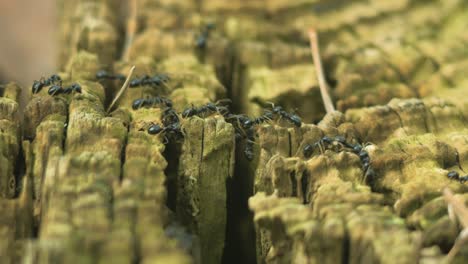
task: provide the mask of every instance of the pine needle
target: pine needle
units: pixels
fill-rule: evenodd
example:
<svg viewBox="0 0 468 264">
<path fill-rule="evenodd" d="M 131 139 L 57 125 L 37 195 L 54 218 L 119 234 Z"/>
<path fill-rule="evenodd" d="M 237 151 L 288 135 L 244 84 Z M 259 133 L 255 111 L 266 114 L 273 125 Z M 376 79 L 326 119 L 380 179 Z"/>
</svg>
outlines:
<svg viewBox="0 0 468 264">
<path fill-rule="evenodd" d="M 313 29 L 309 29 L 309 36 L 312 55 L 314 63 L 316 70 L 317 77 L 323 102 L 327 113 L 335 112 L 335 109 L 328 90 L 328 86 L 325 79 L 322 66 L 319 49 L 318 42 L 318 37 L 316 31 Z"/>
<path fill-rule="evenodd" d="M 132 77 L 133 73 L 135 69 L 135 66 L 132 66 L 125 82 L 118 93 L 115 97 L 114 99 L 107 110 L 107 113 L 109 113 L 111 109 L 112 109 L 114 105 L 120 98 L 129 86 L 131 77 Z"/>
<path fill-rule="evenodd" d="M 126 32 L 125 44 L 124 45 L 121 59 L 123 60 L 121 61 L 128 61 L 129 53 L 129 49 L 133 41 L 134 37 L 137 27 L 137 0 L 130 0 L 128 4 L 129 6 L 129 13 L 127 17 Z"/>
</svg>

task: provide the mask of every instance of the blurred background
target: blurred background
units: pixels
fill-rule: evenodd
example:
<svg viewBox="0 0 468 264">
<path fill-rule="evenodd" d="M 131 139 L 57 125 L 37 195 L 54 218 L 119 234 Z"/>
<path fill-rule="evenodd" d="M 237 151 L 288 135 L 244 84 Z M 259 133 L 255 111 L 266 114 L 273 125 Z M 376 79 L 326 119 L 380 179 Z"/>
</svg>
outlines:
<svg viewBox="0 0 468 264">
<path fill-rule="evenodd" d="M 56 42 L 54 32 L 55 10 L 55 0 L 16 0 L 12 1 L 6 0 L 0 0 L 0 82 L 15 81 L 19 83 L 23 86 L 29 86 L 33 80 L 41 77 L 42 75 L 52 73 L 54 70 Z"/>
</svg>

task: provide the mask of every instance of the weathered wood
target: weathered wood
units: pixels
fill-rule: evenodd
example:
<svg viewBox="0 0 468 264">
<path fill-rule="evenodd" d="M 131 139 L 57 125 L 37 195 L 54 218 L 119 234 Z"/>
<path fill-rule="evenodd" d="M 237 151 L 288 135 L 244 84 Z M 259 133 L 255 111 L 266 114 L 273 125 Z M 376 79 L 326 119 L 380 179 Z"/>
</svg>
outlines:
<svg viewBox="0 0 468 264">
<path fill-rule="evenodd" d="M 5 198 L 13 198 L 16 193 L 16 185 L 15 170 L 19 166 L 18 162 L 18 158 L 20 151 L 20 130 L 19 121 L 20 119 L 18 114 L 19 102 L 21 92 L 21 88 L 15 83 L 10 83 L 2 87 L 2 93 L 0 99 L 0 169 L 0 197 Z"/>
<path fill-rule="evenodd" d="M 119 8 L 122 1 L 59 1 L 59 65 L 64 87 L 76 81 L 82 88 L 82 93 L 48 96 L 49 85 L 33 96 L 25 108 L 23 154 L 21 148 L 20 117 L 16 115 L 19 88 L 11 84 L 0 90 L 0 196 L 11 199 L 22 189 L 17 200 L 0 200 L 3 216 L 0 222 L 0 231 L 5 238 L 0 245 L 0 254 L 6 262 L 47 263 L 226 263 L 253 260 L 254 237 L 250 235 L 255 224 L 258 263 L 438 263 L 447 254 L 460 230 L 449 217 L 440 191 L 446 187 L 466 198 L 467 183 L 447 178 L 447 172 L 454 170 L 463 176 L 468 165 L 466 78 L 466 0 L 432 1 L 400 0 L 391 2 L 375 1 L 256 1 L 189 1 L 147 0 L 137 1 L 137 30 L 134 42 L 129 44 L 129 61 L 117 61 L 125 34 L 122 29 L 125 13 Z M 218 112 L 181 119 L 183 137 L 168 140 L 164 131 L 154 136 L 147 132 L 151 124 L 163 125 L 162 116 L 168 105 L 132 109 L 134 99 L 156 96 L 170 97 L 177 112 L 228 97 L 233 100 L 235 112 L 258 116 L 269 101 L 297 113 L 306 122 L 295 128 L 282 117 L 254 127 L 255 136 L 253 162 L 244 159 L 245 140 L 235 143 L 235 132 L 242 136 L 248 129 L 240 124 L 228 124 Z M 324 114 L 310 53 L 307 32 L 310 26 L 319 33 L 325 72 L 338 112 Z M 105 112 L 122 82 L 96 80 L 96 73 L 102 69 L 126 75 L 132 64 L 136 66 L 134 77 L 167 74 L 171 80 L 159 85 L 146 85 L 127 89 L 111 113 Z M 328 149 L 315 150 L 310 157 L 303 155 L 304 147 L 325 137 L 343 136 L 351 144 L 361 144 L 368 153 L 375 175 L 364 174 L 360 158 L 336 142 Z M 467 258 L 465 245 L 454 260 L 463 264 Z M 203 37 L 203 26 L 213 22 L 216 27 Z M 38 228 L 38 237 L 28 242 L 24 240 L 33 236 L 33 226 Z M 26 173 L 22 175 L 22 155 L 25 159 Z"/>
<path fill-rule="evenodd" d="M 204 263 L 220 263 L 224 249 L 227 215 L 227 180 L 233 176 L 234 162 L 234 128 L 219 117 L 210 118 L 205 120 L 196 117 L 187 120 L 183 123 L 185 138 L 179 163 L 177 183 L 177 213 L 185 224 L 200 237 L 201 251 L 201 257 Z"/>
</svg>

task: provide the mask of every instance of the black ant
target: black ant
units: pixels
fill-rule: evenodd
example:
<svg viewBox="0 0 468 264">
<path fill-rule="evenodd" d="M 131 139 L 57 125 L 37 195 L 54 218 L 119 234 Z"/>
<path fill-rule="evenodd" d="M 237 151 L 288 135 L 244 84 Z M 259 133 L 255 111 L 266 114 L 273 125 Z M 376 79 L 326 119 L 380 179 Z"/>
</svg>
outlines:
<svg viewBox="0 0 468 264">
<path fill-rule="evenodd" d="M 191 117 L 196 115 L 198 116 L 203 115 L 209 112 L 218 112 L 222 113 L 223 112 L 228 111 L 228 108 L 224 106 L 219 106 L 224 103 L 231 102 L 229 99 L 223 99 L 213 103 L 211 102 L 206 104 L 199 107 L 192 107 L 194 106 L 185 109 L 182 113 L 182 117 L 185 118 Z"/>
<path fill-rule="evenodd" d="M 199 49 L 204 49 L 206 48 L 207 40 L 209 37 L 211 31 L 215 28 L 215 24 L 213 23 L 208 23 L 208 24 L 204 26 L 201 30 L 199 35 L 196 36 L 195 43 L 195 47 Z"/>
<path fill-rule="evenodd" d="M 169 75 L 163 74 L 158 74 L 152 77 L 145 75 L 140 78 L 136 78 L 131 80 L 129 86 L 130 88 L 146 85 L 154 86 L 158 86 L 165 85 L 170 79 Z"/>
<path fill-rule="evenodd" d="M 60 86 L 56 85 L 51 86 L 48 91 L 48 94 L 52 96 L 53 96 L 61 94 L 71 94 L 69 93 L 74 92 L 81 93 L 82 91 L 81 87 L 79 84 L 75 83 L 74 82 L 71 86 L 64 88 Z"/>
<path fill-rule="evenodd" d="M 319 148 L 322 152 L 330 146 L 336 143 L 340 145 L 349 150 L 355 154 L 359 156 L 362 165 L 362 169 L 364 173 L 366 179 L 370 179 L 372 180 L 375 176 L 375 172 L 371 165 L 371 160 L 368 152 L 359 144 L 354 145 L 346 141 L 345 137 L 339 136 L 332 138 L 325 136 L 318 141 L 312 144 L 306 144 L 303 149 L 303 154 L 305 158 L 309 158 L 313 153 L 316 148 Z"/>
<path fill-rule="evenodd" d="M 34 94 L 39 92 L 44 86 L 48 86 L 54 84 L 59 83 L 60 87 L 62 83 L 62 81 L 59 75 L 55 74 L 54 74 L 50 76 L 50 77 L 46 79 L 42 78 L 38 81 L 35 80 L 33 83 L 32 88 L 32 93 Z"/>
<path fill-rule="evenodd" d="M 248 116 L 240 114 L 233 114 L 229 112 L 224 114 L 223 115 L 224 119 L 229 123 L 233 125 L 235 132 L 236 141 L 241 139 L 244 137 L 245 133 L 245 129 L 244 124 L 250 120 Z"/>
<path fill-rule="evenodd" d="M 172 108 L 171 107 L 167 107 L 164 111 L 162 117 L 163 123 L 165 126 L 169 126 L 173 124 L 179 124 L 180 122 L 180 120 L 179 116 L 176 111 Z"/>
<path fill-rule="evenodd" d="M 273 113 L 278 115 L 283 118 L 284 118 L 289 121 L 297 127 L 300 127 L 302 123 L 302 121 L 300 117 L 294 114 L 289 113 L 284 110 L 281 106 L 272 106 L 272 109 Z"/>
<path fill-rule="evenodd" d="M 180 123 L 174 123 L 164 127 L 158 124 L 155 124 L 151 125 L 148 129 L 148 134 L 154 135 L 162 133 L 165 133 L 164 138 L 164 144 L 165 144 L 169 143 L 170 139 L 170 138 L 179 139 L 183 138 L 183 134 L 181 131 Z"/>
<path fill-rule="evenodd" d="M 126 78 L 127 77 L 121 74 L 111 74 L 104 70 L 101 70 L 96 73 L 96 78 L 99 80 L 107 79 L 110 80 L 116 80 L 125 81 Z"/>
<path fill-rule="evenodd" d="M 171 100 L 167 98 L 156 96 L 158 97 L 146 98 L 142 98 L 134 100 L 132 104 L 132 108 L 135 110 L 136 110 L 142 107 L 152 107 L 156 105 L 164 105 L 169 108 L 172 108 L 173 104 Z"/>
<path fill-rule="evenodd" d="M 454 171 L 450 171 L 449 173 L 448 171 L 447 177 L 451 180 L 457 180 L 461 183 L 464 183 L 468 181 L 468 175 L 464 176 L 460 176 L 458 172 Z"/>
<path fill-rule="evenodd" d="M 273 119 L 274 117 L 274 116 L 273 112 L 269 111 L 265 111 L 265 113 L 261 116 L 253 119 L 249 119 L 245 120 L 242 124 L 244 128 L 249 128 L 255 125 L 258 125 L 262 123 L 267 122 Z"/>
<path fill-rule="evenodd" d="M 303 149 L 303 153 L 304 157 L 309 158 L 312 154 L 314 150 L 314 149 L 318 148 L 323 152 L 328 146 L 329 145 L 333 143 L 333 140 L 327 136 L 325 136 L 316 142 L 312 144 L 306 144 Z"/>
</svg>

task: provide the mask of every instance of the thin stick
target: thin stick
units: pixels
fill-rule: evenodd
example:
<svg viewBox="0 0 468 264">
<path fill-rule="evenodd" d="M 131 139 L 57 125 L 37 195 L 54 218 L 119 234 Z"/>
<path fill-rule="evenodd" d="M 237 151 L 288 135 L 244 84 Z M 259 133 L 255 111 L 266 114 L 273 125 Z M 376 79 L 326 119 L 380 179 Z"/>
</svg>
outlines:
<svg viewBox="0 0 468 264">
<path fill-rule="evenodd" d="M 316 32 L 314 29 L 310 29 L 309 32 L 310 45 L 313 59 L 316 70 L 317 78 L 319 82 L 320 91 L 325 108 L 326 112 L 330 113 L 336 110 L 335 109 L 328 90 L 328 86 L 325 79 L 322 66 L 319 49 L 318 42 L 318 37 Z"/>
<path fill-rule="evenodd" d="M 128 61 L 129 53 L 129 49 L 133 41 L 134 37 L 137 27 L 137 0 L 131 0 L 127 3 L 129 3 L 129 13 L 127 18 L 126 31 L 126 36 L 125 43 L 123 48 L 122 57 L 122 61 Z"/>
<path fill-rule="evenodd" d="M 453 195 L 449 188 L 445 188 L 443 191 L 444 198 L 452 212 L 453 212 L 458 219 L 463 228 L 456 240 L 455 243 L 447 255 L 445 259 L 445 263 L 451 263 L 452 260 L 458 252 L 463 244 L 468 240 L 468 210 L 465 206 L 464 201 L 462 201 Z"/>
<path fill-rule="evenodd" d="M 118 93 L 115 97 L 114 99 L 107 110 L 107 112 L 108 114 L 114 105 L 120 98 L 129 86 L 131 77 L 132 76 L 135 69 L 135 66 L 132 66 L 125 82 Z"/>
<path fill-rule="evenodd" d="M 446 202 L 450 205 L 453 211 L 457 217 L 463 228 L 468 228 L 468 210 L 465 206 L 463 201 L 461 201 L 457 196 L 456 198 L 449 188 L 445 188 L 443 191 L 444 198 Z"/>
</svg>

